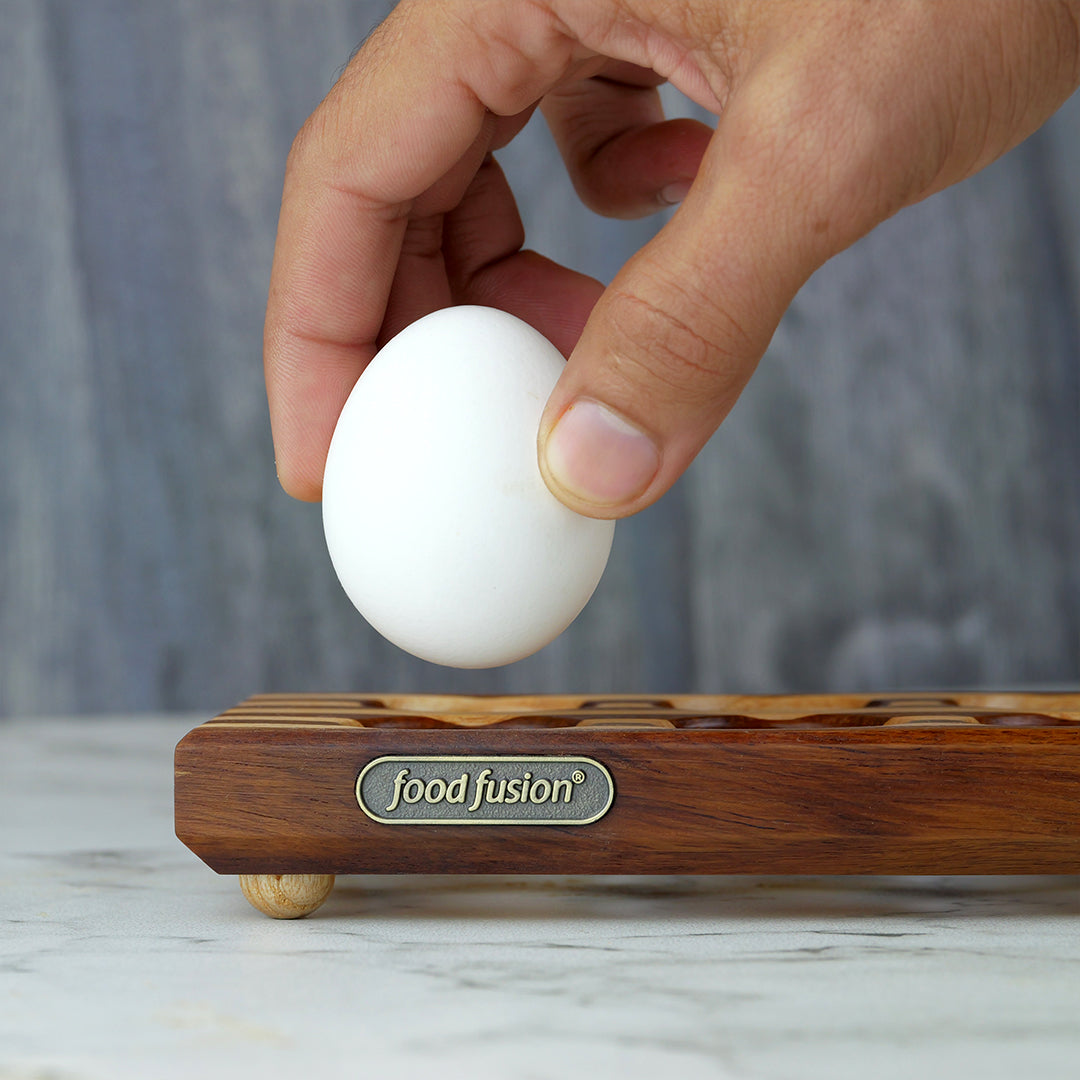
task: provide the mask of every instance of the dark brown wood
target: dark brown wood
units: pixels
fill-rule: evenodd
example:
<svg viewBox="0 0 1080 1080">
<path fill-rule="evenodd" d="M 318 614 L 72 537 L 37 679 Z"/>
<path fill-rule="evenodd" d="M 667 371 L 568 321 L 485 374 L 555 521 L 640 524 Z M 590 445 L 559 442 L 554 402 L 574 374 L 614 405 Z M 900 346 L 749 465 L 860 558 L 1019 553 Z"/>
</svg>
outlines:
<svg viewBox="0 0 1080 1080">
<path fill-rule="evenodd" d="M 677 695 L 658 698 L 588 696 L 459 698 L 413 695 L 265 695 L 252 698 L 191 731 L 175 749 L 177 836 L 216 871 L 230 874 L 471 873 L 801 873 L 978 874 L 1080 872 L 1080 694 L 947 694 L 736 697 Z M 615 800 L 604 818 L 585 826 L 384 825 L 364 815 L 354 794 L 357 776 L 380 755 L 468 755 L 586 755 L 605 765 L 614 780 Z"/>
</svg>

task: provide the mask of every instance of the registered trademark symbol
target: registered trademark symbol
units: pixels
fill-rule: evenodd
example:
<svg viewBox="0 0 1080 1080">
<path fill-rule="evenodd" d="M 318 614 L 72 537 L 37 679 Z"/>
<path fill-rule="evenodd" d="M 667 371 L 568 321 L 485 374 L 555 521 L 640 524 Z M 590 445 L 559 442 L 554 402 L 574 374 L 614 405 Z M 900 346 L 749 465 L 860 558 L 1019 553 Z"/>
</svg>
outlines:
<svg viewBox="0 0 1080 1080">
<path fill-rule="evenodd" d="M 574 771 L 572 775 L 572 779 L 575 784 L 579 784 L 585 781 L 586 777 L 584 772 L 580 769 Z"/>
</svg>

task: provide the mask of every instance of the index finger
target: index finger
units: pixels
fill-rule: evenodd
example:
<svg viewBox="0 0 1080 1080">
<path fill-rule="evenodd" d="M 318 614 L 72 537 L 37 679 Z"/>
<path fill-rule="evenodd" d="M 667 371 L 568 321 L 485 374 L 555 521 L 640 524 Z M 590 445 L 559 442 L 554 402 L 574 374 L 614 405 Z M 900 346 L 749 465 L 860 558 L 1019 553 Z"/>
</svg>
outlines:
<svg viewBox="0 0 1080 1080">
<path fill-rule="evenodd" d="M 550 14 L 534 5 L 469 5 L 464 16 L 459 2 L 452 9 L 436 3 L 400 6 L 365 44 L 295 140 L 288 159 L 265 324 L 264 365 L 279 478 L 286 491 L 299 498 L 318 499 L 328 443 L 346 397 L 375 351 L 408 217 L 420 201 L 428 214 L 452 207 L 483 158 L 493 116 L 512 116 L 531 106 L 581 55 Z"/>
</svg>

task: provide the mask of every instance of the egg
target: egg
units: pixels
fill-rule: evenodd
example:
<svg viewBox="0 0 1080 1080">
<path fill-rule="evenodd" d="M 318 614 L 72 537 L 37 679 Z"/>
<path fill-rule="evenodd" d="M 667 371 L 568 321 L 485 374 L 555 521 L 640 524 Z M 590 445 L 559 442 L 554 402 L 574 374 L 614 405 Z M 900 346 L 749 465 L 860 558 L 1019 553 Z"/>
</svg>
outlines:
<svg viewBox="0 0 1080 1080">
<path fill-rule="evenodd" d="M 579 516 L 557 500 L 545 486 L 537 461 L 537 435 L 543 408 L 565 364 L 561 354 L 537 330 L 508 313 L 475 305 L 443 309 L 412 323 L 379 351 L 354 386 L 334 430 L 323 479 L 323 525 L 332 564 L 349 599 L 376 631 L 406 651 L 433 663 L 462 668 L 492 667 L 516 661 L 547 645 L 573 621 L 591 596 L 607 564 L 615 522 Z"/>
</svg>

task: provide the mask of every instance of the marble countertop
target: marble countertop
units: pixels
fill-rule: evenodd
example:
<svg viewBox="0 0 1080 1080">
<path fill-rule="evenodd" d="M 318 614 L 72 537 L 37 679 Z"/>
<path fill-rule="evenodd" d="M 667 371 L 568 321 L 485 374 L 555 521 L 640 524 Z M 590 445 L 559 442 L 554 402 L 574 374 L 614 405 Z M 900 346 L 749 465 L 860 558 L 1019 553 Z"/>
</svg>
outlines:
<svg viewBox="0 0 1080 1080">
<path fill-rule="evenodd" d="M 1080 1076 L 1080 876 L 1024 878 L 665 877 L 661 878 L 342 877 L 326 906 L 304 921 L 274 922 L 248 906 L 233 879 L 217 876 L 175 839 L 172 826 L 172 748 L 199 717 L 0 721 L 0 1080 L 99 1080 L 303 1076 L 498 1080 L 579 1077 L 781 1080 L 1069 1078 Z"/>
</svg>

